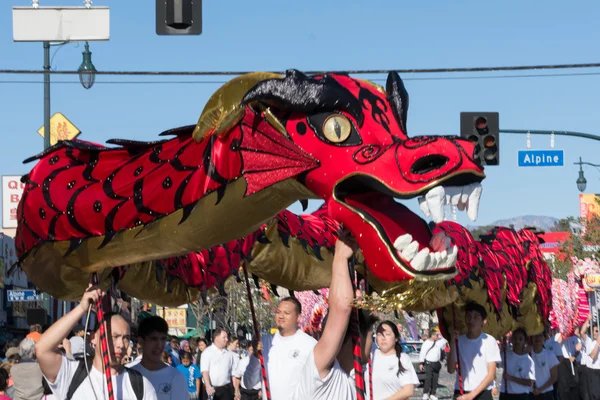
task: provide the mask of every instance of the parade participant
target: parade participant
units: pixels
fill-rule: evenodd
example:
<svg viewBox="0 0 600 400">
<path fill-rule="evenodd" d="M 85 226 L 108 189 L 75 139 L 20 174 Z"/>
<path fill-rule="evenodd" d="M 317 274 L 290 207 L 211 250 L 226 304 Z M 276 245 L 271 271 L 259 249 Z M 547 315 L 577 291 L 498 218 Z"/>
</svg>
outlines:
<svg viewBox="0 0 600 400">
<path fill-rule="evenodd" d="M 534 362 L 535 374 L 535 383 L 533 393 L 533 398 L 541 400 L 554 400 L 554 390 L 553 386 L 557 379 L 558 373 L 558 360 L 552 351 L 544 348 L 544 337 L 543 333 L 538 335 L 532 336 L 532 344 L 533 346 L 531 356 Z"/>
<path fill-rule="evenodd" d="M 428 338 L 421 348 L 419 359 L 420 363 L 419 367 L 420 371 L 425 371 L 426 376 L 425 378 L 423 392 L 423 399 L 437 400 L 436 394 L 440 371 L 441 369 L 441 361 L 442 353 L 447 343 L 445 339 L 441 338 L 437 339 L 439 335 L 437 331 L 432 330 Z"/>
<path fill-rule="evenodd" d="M 88 376 L 83 360 L 77 361 L 70 361 L 59 352 L 58 346 L 74 327 L 88 312 L 89 307 L 94 306 L 103 294 L 99 289 L 92 289 L 91 284 L 89 288 L 83 295 L 80 303 L 67 314 L 54 323 L 40 338 L 36 345 L 36 355 L 42 372 L 54 394 L 60 399 L 87 400 L 109 397 L 103 366 L 103 360 L 100 343 L 99 324 L 94 334 L 95 352 L 93 360 L 89 365 L 90 370 Z M 118 314 L 105 314 L 108 341 L 110 366 L 113 382 L 121 382 L 112 386 L 115 400 L 157 400 L 156 393 L 151 383 L 136 371 L 126 369 L 121 363 L 121 358 L 124 353 L 123 338 L 130 336 L 130 327 L 126 320 Z"/>
<path fill-rule="evenodd" d="M 455 400 L 492 400 L 491 392 L 496 372 L 496 363 L 501 361 L 499 348 L 495 339 L 483 332 L 483 327 L 486 323 L 487 313 L 482 305 L 472 302 L 465 306 L 465 320 L 467 327 L 467 333 L 458 337 L 458 347 L 460 358 L 460 364 L 464 387 L 464 394 L 460 395 L 459 376 L 457 375 L 455 386 Z M 450 350 L 447 363 L 447 369 L 450 374 L 456 373 L 456 348 L 455 340 L 457 333 L 451 331 Z"/>
<path fill-rule="evenodd" d="M 200 370 L 197 365 L 192 364 L 193 358 L 190 352 L 186 352 L 181 355 L 182 364 L 178 365 L 177 368 L 185 377 L 187 384 L 188 393 L 191 400 L 196 400 L 200 398 L 199 393 L 201 376 Z M 185 397 L 180 397 L 181 399 L 185 399 Z"/>
<path fill-rule="evenodd" d="M 579 392 L 579 381 L 575 363 L 578 351 L 581 349 L 581 344 L 579 344 L 577 338 L 573 335 L 566 339 L 563 338 L 560 332 L 555 335 L 555 342 L 559 345 L 555 348 L 555 352 L 560 352 L 561 355 L 557 357 L 559 361 L 557 387 L 557 400 L 565 400 L 578 399 L 580 395 Z"/>
<path fill-rule="evenodd" d="M 258 346 L 258 342 L 257 338 L 255 338 L 247 345 L 248 356 L 240 360 L 237 368 L 234 374 L 235 380 L 239 380 L 239 396 L 237 392 L 235 397 L 244 400 L 258 400 L 262 385 L 259 359 L 255 356 L 255 350 Z"/>
<path fill-rule="evenodd" d="M 600 400 L 600 337 L 598 333 L 598 325 L 593 327 L 593 339 L 588 338 L 586 346 L 586 352 L 589 357 L 587 364 L 587 379 L 588 377 L 587 385 L 589 389 L 588 393 L 589 395 L 589 400 Z"/>
<path fill-rule="evenodd" d="M 185 399 L 188 395 L 186 388 L 187 384 L 183 373 L 163 362 L 162 356 L 168 335 L 168 324 L 164 319 L 158 316 L 151 316 L 143 319 L 140 323 L 138 329 L 138 341 L 142 349 L 142 356 L 140 360 L 127 365 L 127 367 L 131 368 L 137 371 L 150 381 L 155 390 L 158 400 L 174 400 Z"/>
<path fill-rule="evenodd" d="M 213 334 L 213 344 L 206 349 L 202 355 L 200 370 L 202 374 L 205 392 L 207 396 L 214 396 L 214 400 L 234 400 L 234 390 L 232 382 L 232 372 L 237 364 L 234 355 L 227 350 L 228 335 L 227 331 L 222 328 L 217 328 Z"/>
<path fill-rule="evenodd" d="M 391 399 L 402 400 L 410 398 L 414 393 L 415 386 L 419 386 L 419 381 L 409 356 L 402 352 L 402 348 L 400 344 L 400 334 L 394 324 L 390 321 L 384 321 L 378 325 L 376 332 L 376 341 L 378 348 L 372 352 L 372 367 L 373 375 L 372 379 L 373 387 L 373 398 L 376 400 Z"/>
<path fill-rule="evenodd" d="M 262 342 L 259 346 L 259 350 L 262 350 L 265 364 L 271 396 L 271 400 L 289 400 L 293 393 L 294 387 L 298 382 L 297 378 L 309 355 L 317 342 L 314 338 L 303 332 L 298 327 L 302 309 L 300 302 L 295 297 L 285 297 L 279 301 L 275 317 L 277 331 L 272 335 L 265 335 L 261 337 Z M 253 387 L 259 382 L 249 382 L 249 386 Z M 255 365 L 248 365 L 249 370 L 258 367 Z M 263 386 L 263 399 L 266 399 L 266 392 Z M 257 376 L 254 372 L 251 376 Z"/>
<path fill-rule="evenodd" d="M 500 397 L 501 400 L 528 400 L 532 391 L 532 387 L 535 381 L 535 368 L 533 360 L 526 351 L 526 345 L 528 338 L 524 329 L 520 328 L 514 330 L 511 337 L 512 349 L 506 352 L 506 360 L 504 360 L 505 368 L 503 372 L 503 377 L 501 382 Z"/>
<path fill-rule="evenodd" d="M 332 276 L 329 294 L 329 308 L 328 313 L 323 323 L 323 334 L 315 346 L 310 352 L 300 374 L 294 378 L 298 381 L 291 399 L 298 400 L 327 400 L 331 399 L 346 400 L 352 400 L 356 398 L 356 393 L 353 369 L 352 343 L 349 326 L 350 316 L 353 309 L 351 304 L 354 298 L 354 294 L 348 268 L 348 261 L 353 255 L 354 240 L 350 238 L 349 232 L 344 231 L 337 240 L 332 268 Z M 367 360 L 364 349 L 371 349 L 372 335 L 368 334 L 373 321 L 366 318 L 363 313 L 359 313 L 359 321 L 363 358 Z"/>
</svg>

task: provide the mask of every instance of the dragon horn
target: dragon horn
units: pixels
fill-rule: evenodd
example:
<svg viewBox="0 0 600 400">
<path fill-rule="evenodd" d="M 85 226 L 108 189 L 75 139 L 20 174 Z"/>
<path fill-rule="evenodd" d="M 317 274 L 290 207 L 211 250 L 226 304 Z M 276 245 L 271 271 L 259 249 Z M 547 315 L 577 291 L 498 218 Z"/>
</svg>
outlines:
<svg viewBox="0 0 600 400">
<path fill-rule="evenodd" d="M 242 103 L 243 98 L 249 90 L 260 82 L 268 79 L 281 78 L 281 75 L 263 72 L 255 72 L 242 75 L 233 79 L 225 84 L 212 95 L 206 104 L 193 132 L 193 138 L 198 142 L 207 136 L 213 134 L 219 135 L 225 132 L 239 121 L 243 115 L 245 107 Z"/>
<path fill-rule="evenodd" d="M 407 118 L 407 114 L 409 103 L 409 97 L 402 80 L 396 71 L 389 72 L 386 84 L 387 99 L 392 106 L 392 110 L 397 121 L 404 133 L 407 134 L 406 124 Z"/>
</svg>

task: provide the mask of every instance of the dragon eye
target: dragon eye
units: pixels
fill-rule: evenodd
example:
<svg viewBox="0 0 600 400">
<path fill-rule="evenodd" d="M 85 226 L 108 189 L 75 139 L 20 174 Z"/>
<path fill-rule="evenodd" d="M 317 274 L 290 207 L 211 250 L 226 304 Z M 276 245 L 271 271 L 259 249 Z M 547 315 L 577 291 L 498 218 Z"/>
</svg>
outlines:
<svg viewBox="0 0 600 400">
<path fill-rule="evenodd" d="M 352 128 L 350 121 L 344 116 L 339 114 L 337 115 L 330 115 L 323 123 L 322 128 L 323 134 L 327 140 L 333 143 L 341 143 L 347 140 L 350 136 Z"/>
</svg>

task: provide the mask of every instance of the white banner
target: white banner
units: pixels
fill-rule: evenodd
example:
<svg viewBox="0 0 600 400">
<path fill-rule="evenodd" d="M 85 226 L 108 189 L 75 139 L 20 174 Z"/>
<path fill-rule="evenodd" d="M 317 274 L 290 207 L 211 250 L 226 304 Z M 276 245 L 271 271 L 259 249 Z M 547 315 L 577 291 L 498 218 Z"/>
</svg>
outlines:
<svg viewBox="0 0 600 400">
<path fill-rule="evenodd" d="M 21 183 L 21 176 L 2 176 L 2 227 L 6 229 L 17 228 L 18 223 L 17 216 L 17 208 L 25 186 L 25 184 Z"/>
</svg>

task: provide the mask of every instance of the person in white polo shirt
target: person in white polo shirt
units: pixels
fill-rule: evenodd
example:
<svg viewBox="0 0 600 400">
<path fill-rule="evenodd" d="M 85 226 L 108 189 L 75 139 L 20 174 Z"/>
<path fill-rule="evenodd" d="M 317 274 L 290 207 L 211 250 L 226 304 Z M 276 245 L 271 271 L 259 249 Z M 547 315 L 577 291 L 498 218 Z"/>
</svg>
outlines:
<svg viewBox="0 0 600 400">
<path fill-rule="evenodd" d="M 234 390 L 232 382 L 232 375 L 234 368 L 237 364 L 233 353 L 227 350 L 228 335 L 227 331 L 221 328 L 217 328 L 214 332 L 213 337 L 213 344 L 207 348 L 202 354 L 200 370 L 202 374 L 206 396 L 213 396 L 214 400 L 234 400 Z"/>
<path fill-rule="evenodd" d="M 329 311 L 323 323 L 323 333 L 317 344 L 310 353 L 302 370 L 293 378 L 298 382 L 292 395 L 292 400 L 355 400 L 356 396 L 353 365 L 353 348 L 349 326 L 354 296 L 348 265 L 348 261 L 353 255 L 354 240 L 350 238 L 349 232 L 343 231 L 336 243 L 334 259 L 332 267 L 332 276 L 329 294 Z M 372 342 L 372 336 L 369 332 L 375 320 L 362 311 L 359 315 L 359 328 L 361 335 L 362 353 L 363 363 L 367 361 Z"/>
<path fill-rule="evenodd" d="M 460 395 L 459 386 L 459 378 L 457 373 L 455 388 L 455 400 L 493 400 L 492 391 L 496 370 L 496 364 L 501 362 L 500 351 L 496 340 L 491 336 L 483 333 L 483 327 L 486 323 L 487 313 L 484 307 L 479 304 L 472 302 L 465 306 L 465 320 L 467 327 L 467 333 L 458 337 L 458 343 L 464 394 Z M 456 373 L 456 351 L 455 332 L 451 332 L 450 349 L 447 364 L 447 369 L 450 374 Z"/>
<path fill-rule="evenodd" d="M 506 358 L 503 363 L 506 367 L 503 372 L 503 377 L 501 382 L 500 399 L 505 400 L 529 400 L 531 395 L 533 385 L 535 381 L 535 368 L 533 360 L 530 355 L 526 352 L 526 344 L 528 341 L 528 337 L 524 328 L 518 328 L 513 331 L 511 338 L 512 346 L 511 350 L 506 351 Z"/>
<path fill-rule="evenodd" d="M 420 371 L 425 371 L 425 378 L 423 392 L 423 399 L 437 400 L 436 393 L 439 379 L 439 375 L 441 368 L 441 356 L 447 343 L 447 341 L 435 330 L 431 330 L 429 337 L 424 343 L 421 349 L 419 357 L 420 365 L 419 364 Z"/>
<path fill-rule="evenodd" d="M 535 383 L 533 393 L 533 398 L 537 400 L 554 400 L 554 390 L 553 386 L 557 379 L 558 375 L 558 360 L 552 351 L 544 348 L 544 334 L 540 334 L 532 336 L 532 343 L 533 347 L 531 352 L 531 356 L 534 362 L 535 372 Z"/>
<path fill-rule="evenodd" d="M 267 372 L 267 377 L 272 400 L 290 400 L 295 386 L 298 381 L 298 376 L 309 354 L 316 344 L 316 340 L 298 328 L 299 318 L 301 314 L 301 303 L 293 297 L 287 297 L 280 300 L 276 313 L 275 319 L 277 330 L 274 335 L 265 335 L 261 336 L 263 356 Z M 254 364 L 247 367 L 251 371 L 261 366 Z M 263 399 L 267 399 L 265 390 L 263 386 Z M 259 382 L 253 382 L 250 386 L 254 386 Z M 259 375 L 250 372 L 254 377 Z"/>
</svg>

